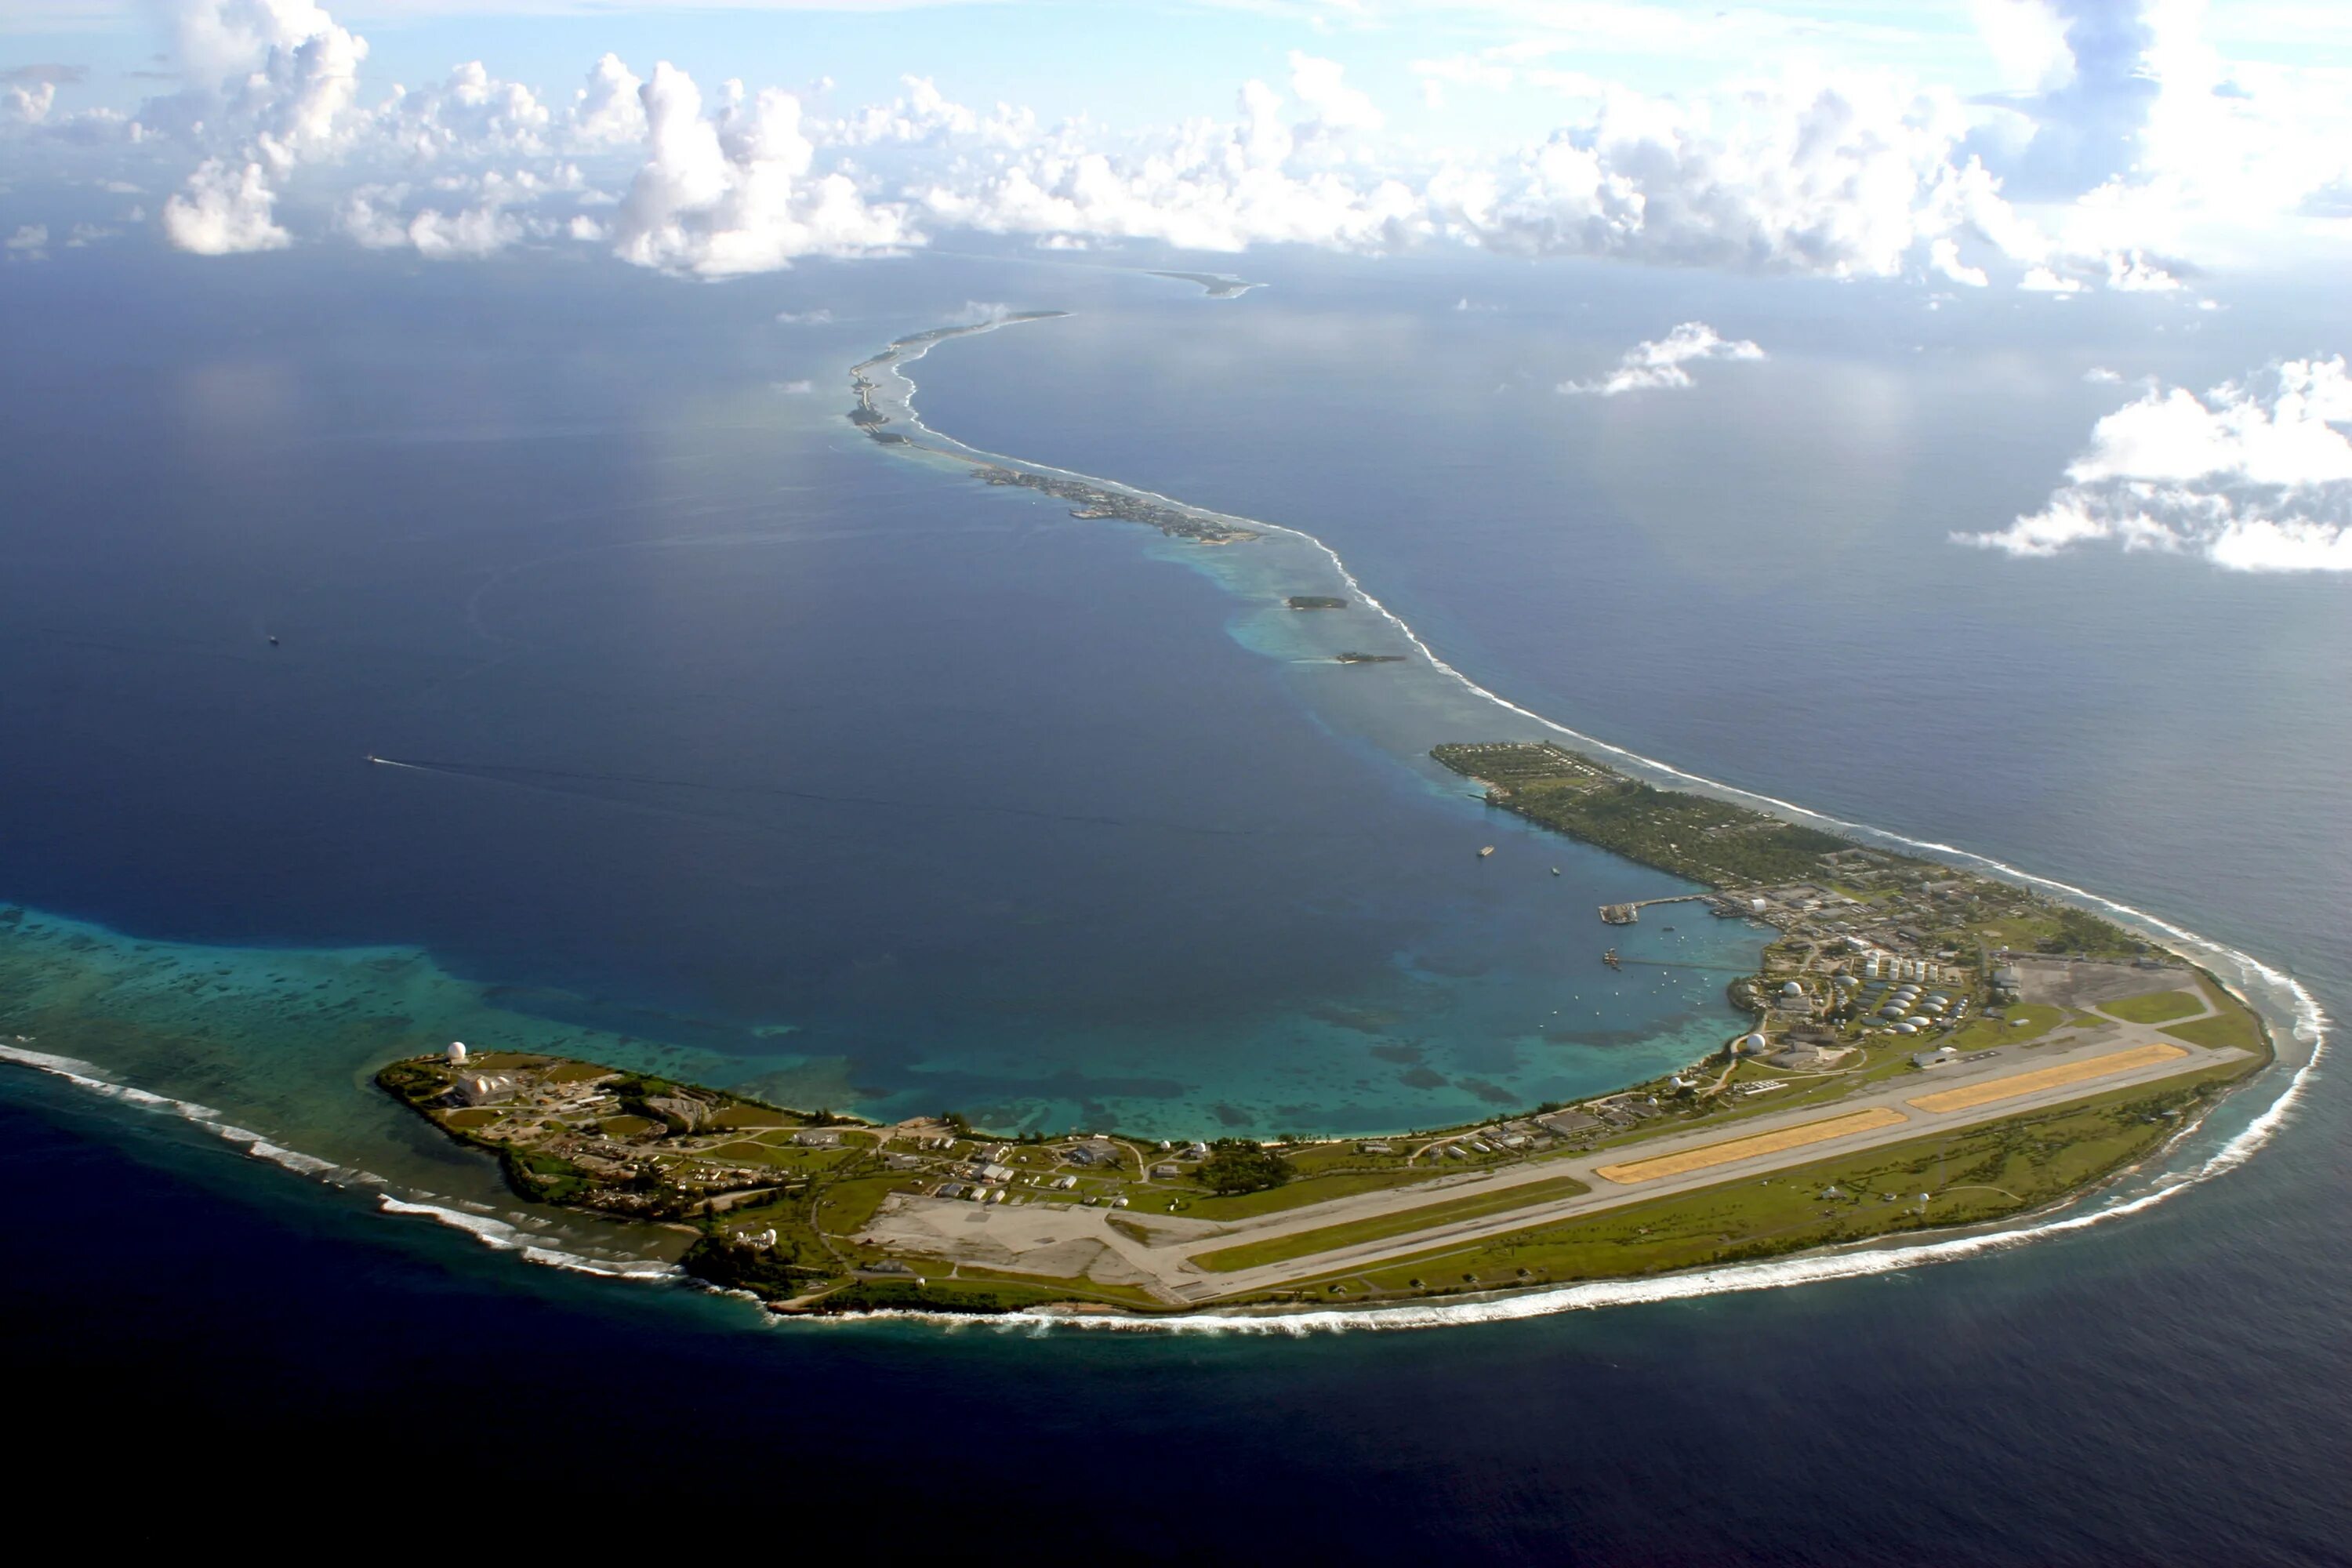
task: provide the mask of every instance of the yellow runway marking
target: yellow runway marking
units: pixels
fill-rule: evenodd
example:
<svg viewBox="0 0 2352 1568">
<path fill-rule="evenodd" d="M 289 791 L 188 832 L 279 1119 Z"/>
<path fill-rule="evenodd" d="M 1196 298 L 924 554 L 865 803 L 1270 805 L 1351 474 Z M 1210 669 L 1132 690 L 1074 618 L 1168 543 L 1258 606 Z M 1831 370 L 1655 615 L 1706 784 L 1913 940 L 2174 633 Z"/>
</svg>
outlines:
<svg viewBox="0 0 2352 1568">
<path fill-rule="evenodd" d="M 1648 1159 L 1599 1167 L 1595 1173 L 1615 1184 L 1627 1184 L 1659 1179 L 1902 1123 L 1908 1118 L 1892 1107 L 1880 1107 Z"/>
<path fill-rule="evenodd" d="M 1958 1110 L 2021 1097 L 2048 1089 L 2123 1073 L 2189 1055 L 2183 1047 L 2167 1044 L 2151 1044 L 2088 1059 L 2009 1076 L 1911 1099 L 1908 1105 L 1933 1112 Z"/>
</svg>

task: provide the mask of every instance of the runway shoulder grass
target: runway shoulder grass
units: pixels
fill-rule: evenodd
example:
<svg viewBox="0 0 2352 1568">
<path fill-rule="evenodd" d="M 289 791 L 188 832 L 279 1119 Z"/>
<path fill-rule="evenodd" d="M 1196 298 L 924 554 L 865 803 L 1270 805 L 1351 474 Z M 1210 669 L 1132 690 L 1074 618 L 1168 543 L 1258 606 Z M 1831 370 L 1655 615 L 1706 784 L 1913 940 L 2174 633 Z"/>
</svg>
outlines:
<svg viewBox="0 0 2352 1568">
<path fill-rule="evenodd" d="M 1423 1230 L 1437 1225 L 1478 1218 L 1588 1192 L 1588 1184 L 1570 1177 L 1560 1177 L 1444 1202 L 1431 1204 L 1358 1221 L 1198 1254 L 1193 1260 L 1210 1270 L 1228 1272 L 1291 1259 Z"/>
<path fill-rule="evenodd" d="M 2152 1087 L 2137 1087 L 2062 1108 L 1808 1165 L 1750 1183 L 1731 1184 L 1559 1225 L 1533 1227 L 1464 1247 L 1433 1249 L 1368 1270 L 1336 1272 L 1307 1283 L 1306 1291 L 1325 1295 L 1335 1282 L 1355 1296 L 1411 1296 L 1660 1274 L 1687 1268 L 1754 1260 L 1877 1237 L 1998 1220 L 2055 1202 L 2125 1167 L 2178 1130 L 2183 1117 L 2256 1064 L 2242 1062 Z"/>
</svg>

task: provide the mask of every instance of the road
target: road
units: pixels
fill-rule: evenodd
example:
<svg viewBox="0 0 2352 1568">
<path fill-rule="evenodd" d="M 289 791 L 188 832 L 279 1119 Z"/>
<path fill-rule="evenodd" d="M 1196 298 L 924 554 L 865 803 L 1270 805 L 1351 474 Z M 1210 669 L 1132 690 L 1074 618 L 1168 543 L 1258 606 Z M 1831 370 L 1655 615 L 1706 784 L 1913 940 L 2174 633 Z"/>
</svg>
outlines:
<svg viewBox="0 0 2352 1568">
<path fill-rule="evenodd" d="M 1991 1121 L 2244 1059 L 2249 1053 L 2167 1039 L 2158 1027 L 2112 1020 L 2089 1031 L 2063 1031 L 2045 1045 L 2000 1047 L 1979 1059 L 1897 1075 L 1826 1105 L 1752 1116 L 1579 1155 L 1556 1155 L 1224 1223 L 1128 1210 L 1117 1215 L 1146 1232 L 1144 1240 L 1110 1227 L 1108 1209 L 1036 1204 L 981 1206 L 942 1200 L 905 1197 L 876 1219 L 873 1233 L 896 1246 L 1012 1271 L 1067 1278 L 1076 1263 L 1096 1280 L 1138 1284 L 1171 1301 L 1201 1302 L 1291 1286 L 1303 1279 L 1569 1219 Z M 1584 1194 L 1253 1268 L 1222 1272 L 1202 1267 L 1198 1255 L 1558 1179 L 1573 1175 L 1592 1189 Z M 2021 1089 L 1982 1104 L 1954 1104 L 1975 1097 L 1949 1092 L 2021 1079 Z M 2074 1081 L 2052 1082 L 2054 1068 L 2080 1068 L 2111 1057 L 2119 1066 Z M 1842 1127 L 1826 1137 L 1801 1131 L 1834 1119 Z"/>
</svg>

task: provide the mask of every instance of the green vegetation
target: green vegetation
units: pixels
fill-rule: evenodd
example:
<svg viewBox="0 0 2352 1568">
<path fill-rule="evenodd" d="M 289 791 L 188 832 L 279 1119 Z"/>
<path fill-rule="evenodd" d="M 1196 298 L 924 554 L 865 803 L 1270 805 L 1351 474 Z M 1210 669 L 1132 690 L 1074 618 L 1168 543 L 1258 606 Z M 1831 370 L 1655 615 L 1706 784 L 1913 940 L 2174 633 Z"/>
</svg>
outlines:
<svg viewBox="0 0 2352 1568">
<path fill-rule="evenodd" d="M 1946 1043 L 1963 1052 L 2025 1043 L 2041 1038 L 2067 1019 L 2065 1010 L 2043 1004 L 2015 1004 L 2006 1008 L 2006 1018 L 1979 1017 L 1970 1021 L 1947 1037 Z"/>
<path fill-rule="evenodd" d="M 1399 1167 L 1377 1170 L 1344 1171 L 1318 1176 L 1296 1176 L 1285 1185 L 1246 1193 L 1192 1198 L 1183 1203 L 1179 1212 L 1190 1218 L 1222 1221 L 1244 1219 L 1377 1190 L 1430 1180 L 1456 1173 L 1433 1166 Z M 1169 1191 L 1163 1187 L 1135 1189 L 1137 1197 Z"/>
<path fill-rule="evenodd" d="M 2261 1024 L 2247 1006 L 2210 982 L 2200 987 L 2219 1010 L 2217 1016 L 2167 1027 L 2166 1033 L 2180 1040 L 2210 1048 L 2239 1048 L 2267 1058 L 2271 1051 Z"/>
<path fill-rule="evenodd" d="M 1574 1178 L 1559 1177 L 1338 1225 L 1194 1255 L 1192 1261 L 1207 1270 L 1231 1272 L 1417 1232 L 1439 1225 L 1482 1217 L 1587 1193 L 1591 1188 Z"/>
<path fill-rule="evenodd" d="M 1301 595 L 1289 596 L 1286 601 L 1287 608 L 1299 611 L 1325 611 L 1344 610 L 1349 605 L 1347 598 L 1326 595 Z"/>
<path fill-rule="evenodd" d="M 2073 953 L 2109 957 L 2129 956 L 2145 950 L 2145 944 L 2103 919 L 2069 906 L 2053 906 L 2045 918 L 2049 930 L 2034 943 L 2038 951 L 2049 953 Z"/>
<path fill-rule="evenodd" d="M 717 1163 L 737 1163 L 797 1169 L 836 1163 L 844 1156 L 842 1150 L 802 1149 L 794 1146 L 772 1144 L 748 1140 L 737 1140 L 709 1149 L 698 1151 L 693 1157 Z"/>
<path fill-rule="evenodd" d="M 1853 847 L 1843 838 L 1701 795 L 1654 788 L 1580 754 L 1547 744 L 1438 745 L 1431 755 L 1446 767 L 1488 784 L 1495 803 L 1551 828 L 1625 857 L 1708 885 L 1794 881 L 1820 874 L 1820 857 Z"/>
<path fill-rule="evenodd" d="M 1291 1177 L 1291 1167 L 1282 1158 L 1254 1141 L 1226 1138 L 1216 1141 L 1195 1173 L 1195 1179 L 1211 1193 L 1224 1194 L 1254 1193 L 1281 1185 Z"/>
<path fill-rule="evenodd" d="M 569 1161 L 556 1155 L 507 1145 L 499 1150 L 502 1173 L 510 1188 L 525 1199 L 560 1205 L 579 1202 L 589 1194 L 596 1184 L 589 1173 Z"/>
<path fill-rule="evenodd" d="M 773 1128 L 792 1129 L 805 1125 L 803 1119 L 789 1111 L 754 1103 L 740 1102 L 727 1107 L 709 1117 L 703 1125 L 713 1130 L 739 1130 Z"/>
<path fill-rule="evenodd" d="M 2048 1111 L 1801 1167 L 1759 1182 L 1730 1184 L 1453 1248 L 1432 1249 L 1361 1272 L 1325 1276 L 1380 1293 L 1420 1293 L 1410 1281 L 1445 1279 L 1449 1289 L 1489 1289 L 1507 1285 L 1642 1276 L 1708 1264 L 1761 1258 L 1870 1237 L 2000 1218 L 2056 1201 L 2139 1157 L 2179 1125 L 2178 1116 L 2245 1069 L 2226 1068 Z"/>
<path fill-rule="evenodd" d="M 831 1269 L 803 1268 L 798 1261 L 799 1249 L 787 1239 L 772 1247 L 755 1247 L 724 1236 L 706 1235 L 698 1239 L 679 1261 L 679 1267 L 689 1275 L 722 1289 L 743 1290 L 767 1300 L 787 1299 L 827 1281 Z"/>
<path fill-rule="evenodd" d="M 824 1296 L 819 1309 L 827 1313 L 886 1310 L 994 1315 L 1071 1300 L 1074 1291 L 1045 1283 L 1029 1284 L 1003 1281 L 977 1282 L 953 1279 L 927 1279 L 919 1284 L 911 1280 L 863 1279 Z"/>
<path fill-rule="evenodd" d="M 2186 1017 L 2204 1010 L 2204 1002 L 2197 995 L 2184 990 L 2132 996 L 2098 1005 L 2098 1010 L 2114 1017 L 2142 1024 L 2156 1025 L 2173 1019 Z"/>
<path fill-rule="evenodd" d="M 972 1193 L 1016 1228 L 975 1236 L 981 1248 L 1018 1232 L 1013 1205 L 1133 1205 L 1103 1219 L 1123 1245 L 1166 1246 L 1177 1234 L 1150 1217 L 1170 1208 L 1207 1222 L 1254 1220 L 1320 1203 L 1448 1178 L 1438 1192 L 1399 1195 L 1410 1206 L 1282 1236 L 1220 1237 L 1189 1258 L 1213 1275 L 1290 1263 L 1285 1276 L 1333 1268 L 1328 1253 L 1383 1242 L 1412 1252 L 1368 1270 L 1325 1273 L 1309 1283 L 1349 1301 L 1643 1273 L 1777 1254 L 1906 1230 L 1993 1219 L 2056 1200 L 2145 1152 L 2202 1098 L 2258 1069 L 2269 1054 L 2258 1018 L 2205 975 L 2199 983 L 2219 1014 L 2176 1029 L 2184 1040 L 2247 1049 L 2249 1058 L 2168 1081 L 1897 1146 L 1543 1225 L 1540 1208 L 1589 1191 L 1581 1180 L 1547 1173 L 1518 1186 L 1461 1184 L 1465 1163 L 1415 1163 L 1411 1151 L 1433 1136 L 1276 1146 L 1227 1137 L 1168 1176 L 1143 1178 L 1126 1161 L 1154 1159 L 1135 1139 L 1116 1139 L 1121 1160 L 1090 1166 L 1060 1190 L 1060 1146 L 974 1132 L 959 1119 L 901 1130 L 853 1126 L 804 1145 L 803 1128 L 845 1119 L 763 1106 L 724 1091 L 556 1058 L 509 1053 L 496 1065 L 517 1080 L 496 1106 L 465 1106 L 457 1072 L 435 1057 L 390 1064 L 378 1082 L 459 1140 L 496 1154 L 510 1188 L 523 1198 L 697 1232 L 683 1264 L 697 1278 L 803 1312 L 908 1308 L 996 1313 L 1056 1302 L 1155 1312 L 1175 1305 L 1165 1276 L 1107 1286 L 1076 1272 L 1093 1254 L 1084 1247 L 1048 1278 L 974 1267 L 958 1227 L 936 1258 L 917 1234 L 948 1217 L 934 1210 L 883 1215 L 898 1194 Z M 1614 1130 L 1597 1121 L 1563 1142 L 1517 1141 L 1468 1164 L 1517 1165 L 1637 1144 L 1663 1134 L 1838 1101 L 1854 1089 L 1907 1071 L 1915 1038 L 1862 1037 L 1833 1017 L 1814 1023 L 1815 1037 L 1858 1046 L 1843 1070 L 1801 1071 L 1742 1058 L 1720 1077 L 1727 1090 L 1769 1083 L 1771 1093 L 1674 1091 L 1661 1079 L 1616 1102 L 1654 1110 Z M 2047 1005 L 2017 1005 L 2006 1019 L 1978 1018 L 1944 1037 L 1965 1049 L 1998 1048 L 2098 1019 Z M 2182 989 L 2109 1005 L 2117 1016 L 2164 1022 L 2195 1009 L 2197 997 Z M 1437 1246 L 1429 1233 L 1480 1220 L 1520 1227 L 1499 1238 Z M 1790 936 L 1768 948 L 1766 966 L 1802 967 L 1819 949 Z M 1247 1300 L 1297 1300 L 1297 1285 Z M 983 1158 L 1013 1172 L 974 1170 Z"/>
</svg>

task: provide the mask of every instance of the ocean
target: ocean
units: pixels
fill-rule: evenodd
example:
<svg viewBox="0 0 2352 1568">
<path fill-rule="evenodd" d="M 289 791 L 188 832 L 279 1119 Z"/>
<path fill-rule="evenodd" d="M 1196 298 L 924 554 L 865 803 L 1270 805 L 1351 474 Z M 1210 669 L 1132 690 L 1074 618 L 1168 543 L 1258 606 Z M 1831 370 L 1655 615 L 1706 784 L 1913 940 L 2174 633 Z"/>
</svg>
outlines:
<svg viewBox="0 0 2352 1568">
<path fill-rule="evenodd" d="M 223 1429 L 298 1468 L 289 1439 L 335 1430 L 369 1453 L 510 1455 L 514 1415 L 622 1442 L 649 1485 L 788 1473 L 845 1500 L 1024 1508 L 1069 1542 L 1165 1555 L 1234 1542 L 1594 1561 L 2319 1561 L 2340 1548 L 2347 1373 L 2335 1216 L 2344 1106 L 2324 1061 L 2293 1106 L 2214 1165 L 2285 1085 L 2273 1074 L 2139 1189 L 2128 1217 L 1953 1260 L 1782 1288 L 1764 1270 L 1690 1295 L 1404 1331 L 1124 1333 L 877 1324 L 768 1327 L 740 1303 L 549 1267 L 630 1271 L 648 1240 L 517 1213 L 494 1179 L 365 1089 L 375 1062 L 449 1037 L 562 1047 L 877 1115 L 956 1109 L 1003 1126 L 1312 1134 L 1403 1130 L 1589 1092 L 1696 1058 L 1736 1023 L 1721 995 L 1763 933 L 1697 914 L 1612 937 L 1642 963 L 1611 974 L 1591 906 L 1680 885 L 1493 815 L 1421 754 L 1435 741 L 1545 732 L 1534 714 L 1690 772 L 2087 888 L 2261 959 L 2338 1016 L 2352 999 L 2344 587 L 2146 553 L 2019 562 L 1948 542 L 2038 505 L 2116 391 L 2088 368 L 2204 384 L 2342 340 L 2342 308 L 2292 285 L 2207 319 L 2146 300 L 1926 304 L 1893 289 L 1496 263 L 1243 258 L 1260 290 L 1220 300 L 1120 259 L 932 255 L 707 289 L 543 258 L 455 269 L 285 254 L 223 266 L 125 252 L 16 282 L 26 376 L 2 392 L 0 899 L 0 993 L 36 1051 L 169 1102 L 142 1108 L 33 1070 L 0 1075 L 14 1185 L 37 1191 L 5 1300 L 20 1383 L 155 1410 L 176 1441 Z M 1073 311 L 946 343 L 913 367 L 922 418 L 972 447 L 1114 479 L 1275 526 L 1255 542 L 1207 551 L 878 448 L 844 423 L 845 366 L 900 334 L 1012 309 Z M 1705 365 L 1686 392 L 1605 401 L 1552 390 L 1689 318 L 1765 344 L 1767 360 Z M 1334 580 L 1332 562 L 1317 539 L 1445 664 L 1334 665 L 1333 652 L 1411 650 L 1397 622 L 1280 606 Z M 495 1394 L 458 1370 L 457 1346 L 499 1348 Z M 678 1448 L 630 1436 L 650 1388 Z"/>
</svg>

